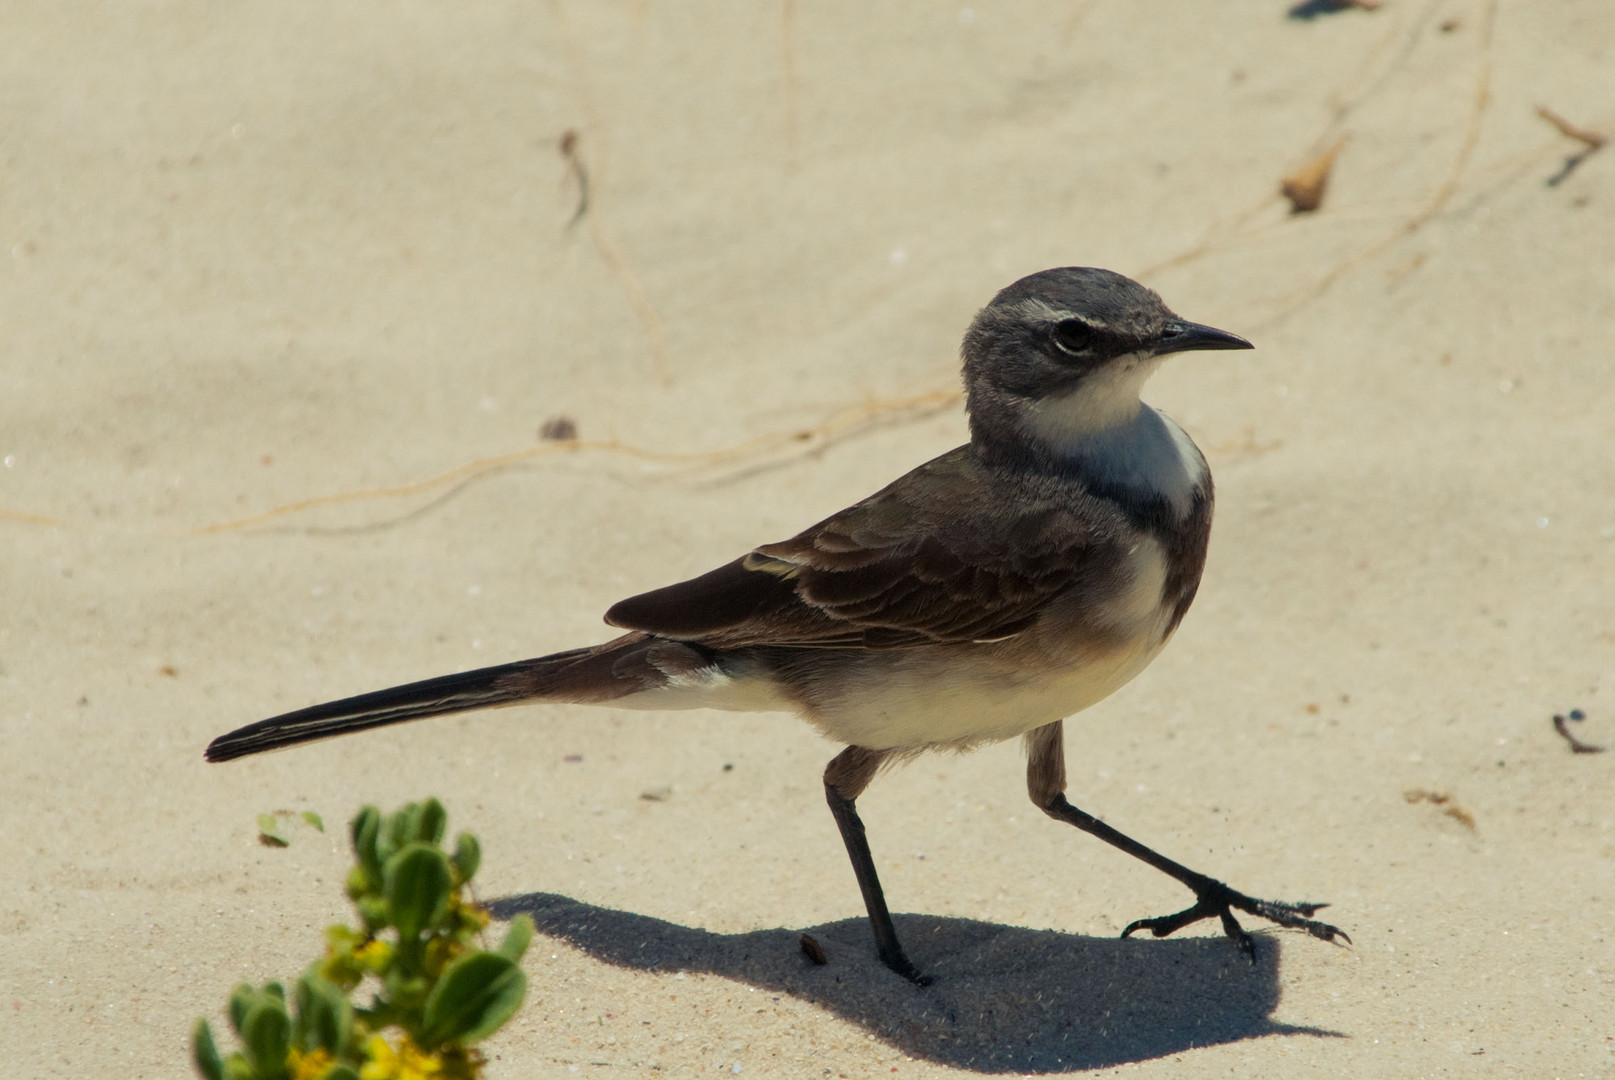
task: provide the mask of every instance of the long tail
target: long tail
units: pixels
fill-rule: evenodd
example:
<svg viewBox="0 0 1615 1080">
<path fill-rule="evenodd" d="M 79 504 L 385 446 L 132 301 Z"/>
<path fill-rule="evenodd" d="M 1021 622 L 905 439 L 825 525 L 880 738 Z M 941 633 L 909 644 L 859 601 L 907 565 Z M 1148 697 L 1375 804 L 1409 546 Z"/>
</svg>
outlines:
<svg viewBox="0 0 1615 1080">
<path fill-rule="evenodd" d="M 602 645 L 416 682 L 309 707 L 253 723 L 215 739 L 205 750 L 206 761 L 219 762 L 302 743 L 428 717 L 539 700 L 600 703 L 666 684 L 666 651 L 688 647 L 634 632 Z"/>
</svg>

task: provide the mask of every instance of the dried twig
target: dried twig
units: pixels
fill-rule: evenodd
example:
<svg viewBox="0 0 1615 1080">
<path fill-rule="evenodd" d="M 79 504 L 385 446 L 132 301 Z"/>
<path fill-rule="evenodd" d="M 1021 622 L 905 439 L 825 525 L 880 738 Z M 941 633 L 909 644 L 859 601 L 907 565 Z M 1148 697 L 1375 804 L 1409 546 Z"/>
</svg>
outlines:
<svg viewBox="0 0 1615 1080">
<path fill-rule="evenodd" d="M 1583 149 L 1565 159 L 1559 171 L 1546 181 L 1547 186 L 1556 187 L 1564 181 L 1589 157 L 1605 144 L 1607 138 L 1602 134 L 1574 125 L 1546 106 L 1538 105 L 1536 109 L 1537 115 L 1553 126 L 1562 134 L 1583 144 Z"/>
<path fill-rule="evenodd" d="M 1587 754 L 1604 752 L 1606 747 L 1585 742 L 1579 739 L 1566 726 L 1567 717 L 1562 714 L 1554 714 L 1553 719 L 1553 725 L 1555 729 L 1568 743 L 1572 752 L 1576 754 Z M 1567 716 L 1570 721 L 1581 722 L 1586 716 L 1581 709 L 1572 709 Z"/>
<path fill-rule="evenodd" d="M 575 179 L 578 190 L 578 200 L 576 208 L 566 227 L 570 231 L 587 213 L 590 202 L 590 184 L 588 172 L 579 151 L 579 134 L 576 128 L 569 128 L 563 133 L 558 142 L 558 148 L 566 162 L 568 174 Z"/>
<path fill-rule="evenodd" d="M 609 238 L 602 224 L 598 203 L 600 187 L 601 157 L 597 146 L 590 178 L 590 212 L 584 215 L 593 244 L 632 306 L 644 330 L 658 375 L 664 386 L 672 383 L 672 369 L 660 320 L 637 276 Z M 604 130 L 595 104 L 581 50 L 573 34 L 564 0 L 550 0 L 550 6 L 572 70 L 574 86 L 581 101 L 586 120 L 585 129 L 595 133 Z M 580 151 L 575 137 L 570 150 L 575 157 Z"/>
<path fill-rule="evenodd" d="M 1450 793 L 1433 791 L 1426 789 L 1411 789 L 1403 793 L 1404 800 L 1411 805 L 1425 802 L 1441 807 L 1444 815 L 1450 817 L 1471 831 L 1476 831 L 1475 817 L 1467 810 L 1455 802 Z"/>
<path fill-rule="evenodd" d="M 1384 5 L 1384 0 L 1299 0 L 1288 9 L 1288 16 L 1292 19 L 1309 21 L 1324 15 L 1332 14 L 1351 9 L 1370 11 L 1377 10 Z"/>
<path fill-rule="evenodd" d="M 1549 123 L 1566 136 L 1582 143 L 1590 149 L 1595 150 L 1603 146 L 1607 140 L 1606 136 L 1575 125 L 1544 105 L 1537 105 L 1536 110 L 1537 115 Z"/>
<path fill-rule="evenodd" d="M 61 519 L 47 515 L 21 510 L 0 507 L 0 521 L 4 521 L 47 526 L 58 526 L 63 524 Z"/>
<path fill-rule="evenodd" d="M 660 465 L 705 467 L 756 460 L 771 452 L 794 456 L 819 452 L 836 442 L 862 433 L 875 423 L 896 418 L 916 418 L 953 405 L 962 397 L 959 390 L 942 390 L 901 398 L 875 400 L 836 408 L 815 425 L 765 434 L 715 451 L 659 451 L 637 447 L 614 440 L 580 440 L 548 441 L 538 446 L 470 461 L 428 478 L 406 484 L 336 493 L 297 500 L 245 517 L 208 525 L 195 531 L 196 536 L 243 530 L 315 508 L 370 500 L 393 499 L 442 491 L 509 467 L 552 454 L 575 452 L 603 452 Z"/>
<path fill-rule="evenodd" d="M 798 162 L 799 127 L 797 103 L 797 86 L 795 16 L 794 0 L 782 0 L 780 14 L 781 73 L 783 93 L 785 137 L 788 169 L 794 169 Z"/>
<path fill-rule="evenodd" d="M 1493 63 L 1493 47 L 1498 0 L 1490 0 L 1484 5 L 1479 47 L 1480 57 L 1468 123 L 1461 142 L 1447 174 L 1422 209 L 1382 236 L 1353 255 L 1342 260 L 1300 292 L 1292 295 L 1279 313 L 1261 325 L 1265 327 L 1282 321 L 1324 293 L 1348 272 L 1416 233 L 1441 213 L 1453 197 L 1477 147 L 1485 116 L 1492 101 L 1491 86 Z"/>
</svg>

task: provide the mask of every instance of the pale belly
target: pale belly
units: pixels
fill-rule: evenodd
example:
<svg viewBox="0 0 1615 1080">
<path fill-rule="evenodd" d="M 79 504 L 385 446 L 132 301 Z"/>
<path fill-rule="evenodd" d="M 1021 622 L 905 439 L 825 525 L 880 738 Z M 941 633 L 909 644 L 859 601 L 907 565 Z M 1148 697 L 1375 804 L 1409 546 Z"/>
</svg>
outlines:
<svg viewBox="0 0 1615 1080">
<path fill-rule="evenodd" d="M 907 657 L 901 665 L 849 681 L 844 696 L 819 703 L 804 717 L 835 741 L 875 749 L 942 747 L 963 749 L 978 744 L 1005 740 L 1086 709 L 1118 690 L 1146 667 L 1160 651 L 1165 639 L 1157 635 L 1128 645 L 1073 654 L 1067 666 L 1027 670 L 1012 655 L 965 657 L 948 650 L 930 650 Z"/>
<path fill-rule="evenodd" d="M 1052 603 L 1044 619 L 1027 632 L 1000 641 L 926 645 L 912 648 L 801 651 L 794 662 L 761 663 L 732 653 L 723 664 L 670 680 L 669 685 L 612 702 L 619 708 L 699 708 L 795 712 L 836 742 L 873 749 L 967 748 L 974 745 L 1010 739 L 1088 708 L 1123 687 L 1154 659 L 1169 636 L 1173 609 L 1163 602 L 1164 555 L 1156 541 L 1141 538 L 1118 575 L 1119 584 L 1107 597 L 1081 605 Z"/>
<path fill-rule="evenodd" d="M 615 707 L 638 709 L 718 708 L 723 710 L 796 713 L 835 742 L 873 749 L 964 748 L 1009 739 L 1086 709 L 1121 688 L 1148 665 L 1164 645 L 1165 637 L 1135 639 L 1132 645 L 1073 653 L 1067 665 L 1027 667 L 1010 651 L 991 645 L 936 647 L 910 651 L 895 650 L 868 657 L 860 670 L 842 670 L 832 686 L 804 696 L 790 694 L 766 678 L 731 677 L 711 670 L 681 686 L 672 686 L 612 702 Z"/>
</svg>

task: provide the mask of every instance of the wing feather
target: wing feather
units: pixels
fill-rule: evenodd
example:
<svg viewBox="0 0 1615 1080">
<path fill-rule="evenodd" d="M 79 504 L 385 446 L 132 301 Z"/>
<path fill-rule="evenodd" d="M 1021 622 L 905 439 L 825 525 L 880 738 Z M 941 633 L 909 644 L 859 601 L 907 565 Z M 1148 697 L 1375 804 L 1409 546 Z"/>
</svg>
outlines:
<svg viewBox="0 0 1615 1080">
<path fill-rule="evenodd" d="M 942 642 L 998 640 L 1030 629 L 1053 598 L 1082 584 L 1098 565 L 1114 565 L 1126 534 L 1125 522 L 1100 499 L 1073 506 L 1069 486 L 1044 486 L 1035 479 L 993 473 L 963 447 L 916 469 L 878 493 L 783 542 L 766 545 L 708 574 L 621 601 L 606 614 L 610 625 L 695 641 L 714 648 L 772 645 L 891 648 Z"/>
</svg>

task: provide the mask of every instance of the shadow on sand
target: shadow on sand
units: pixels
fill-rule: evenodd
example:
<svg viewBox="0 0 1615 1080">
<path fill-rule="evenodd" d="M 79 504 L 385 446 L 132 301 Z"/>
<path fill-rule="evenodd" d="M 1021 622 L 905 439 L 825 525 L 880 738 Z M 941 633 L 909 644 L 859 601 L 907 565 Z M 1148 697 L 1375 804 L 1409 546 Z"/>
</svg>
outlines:
<svg viewBox="0 0 1615 1080">
<path fill-rule="evenodd" d="M 609 964 L 644 971 L 709 973 L 813 1002 L 886 1040 L 911 1057 L 984 1072 L 1056 1072 L 1085 1070 L 1157 1058 L 1197 1047 L 1278 1034 L 1336 1035 L 1324 1030 L 1286 1025 L 1269 1019 L 1278 1001 L 1279 940 L 1260 934 L 1254 965 L 1221 937 L 1126 941 L 1033 930 L 963 919 L 912 915 L 895 917 L 910 956 L 935 982 L 923 990 L 888 972 L 877 960 L 865 919 L 849 919 L 807 929 L 828 954 L 829 964 L 816 967 L 800 950 L 800 932 L 780 928 L 727 936 L 550 894 L 533 893 L 498 899 L 486 905 L 501 919 L 528 912 L 541 933 L 560 939 Z"/>
</svg>

